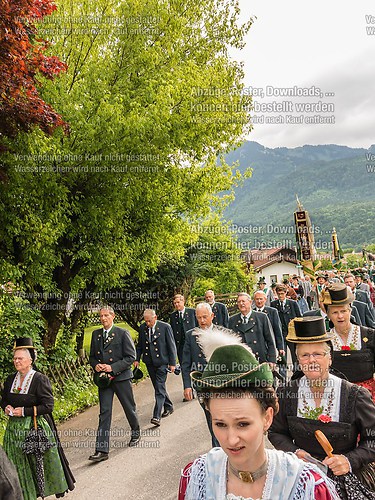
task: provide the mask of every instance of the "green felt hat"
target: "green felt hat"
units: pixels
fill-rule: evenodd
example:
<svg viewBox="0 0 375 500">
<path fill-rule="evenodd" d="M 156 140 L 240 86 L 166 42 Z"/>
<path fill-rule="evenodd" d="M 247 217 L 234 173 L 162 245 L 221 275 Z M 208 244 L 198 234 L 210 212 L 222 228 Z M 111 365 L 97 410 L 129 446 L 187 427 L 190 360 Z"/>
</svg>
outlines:
<svg viewBox="0 0 375 500">
<path fill-rule="evenodd" d="M 111 374 L 107 372 L 94 372 L 94 376 L 93 380 L 96 385 L 100 388 L 103 389 L 109 387 L 110 384 L 114 377 L 113 374 Z"/>
<path fill-rule="evenodd" d="M 224 345 L 215 349 L 203 371 L 192 371 L 191 377 L 198 392 L 209 389 L 228 388 L 245 388 L 249 386 L 263 387 L 272 386 L 273 380 L 273 375 L 268 363 L 259 363 L 248 346 L 236 344 L 238 345 Z"/>
</svg>

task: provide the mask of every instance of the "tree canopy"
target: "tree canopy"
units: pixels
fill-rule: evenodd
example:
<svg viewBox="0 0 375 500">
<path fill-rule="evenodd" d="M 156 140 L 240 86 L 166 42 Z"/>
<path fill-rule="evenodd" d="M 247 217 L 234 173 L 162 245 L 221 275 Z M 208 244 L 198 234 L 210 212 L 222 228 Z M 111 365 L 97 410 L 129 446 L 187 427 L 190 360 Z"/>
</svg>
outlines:
<svg viewBox="0 0 375 500">
<path fill-rule="evenodd" d="M 243 179 L 235 167 L 217 160 L 218 155 L 236 146 L 250 127 L 248 118 L 251 98 L 241 93 L 243 72 L 241 65 L 228 56 L 228 47 L 240 47 L 251 22 L 238 26 L 238 6 L 236 0 L 203 0 L 199 3 L 186 1 L 132 0 L 121 2 L 107 0 L 75 2 L 60 0 L 56 13 L 39 25 L 40 36 L 49 36 L 52 52 L 67 64 L 68 70 L 56 80 L 44 82 L 41 94 L 71 126 L 68 136 L 58 129 L 50 138 L 37 130 L 17 136 L 12 142 L 12 150 L 2 156 L 8 171 L 8 180 L 0 185 L 0 262 L 4 278 L 17 284 L 31 303 L 40 308 L 46 324 L 44 344 L 47 349 L 53 347 L 59 329 L 66 318 L 70 298 L 83 302 L 93 294 L 120 286 L 128 276 L 143 281 L 162 264 L 183 258 L 187 247 L 197 241 L 199 236 L 191 228 L 230 201 L 232 187 Z"/>
</svg>

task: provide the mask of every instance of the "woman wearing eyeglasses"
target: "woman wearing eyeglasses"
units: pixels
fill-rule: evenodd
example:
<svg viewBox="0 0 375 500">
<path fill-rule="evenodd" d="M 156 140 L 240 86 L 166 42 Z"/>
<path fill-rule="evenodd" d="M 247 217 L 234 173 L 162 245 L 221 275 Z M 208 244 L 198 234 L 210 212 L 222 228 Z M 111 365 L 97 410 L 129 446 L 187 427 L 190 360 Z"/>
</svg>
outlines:
<svg viewBox="0 0 375 500">
<path fill-rule="evenodd" d="M 375 402 L 375 383 L 374 374 L 375 370 L 374 363 L 375 351 L 374 344 L 375 330 L 362 326 L 355 325 L 350 322 L 351 310 L 351 304 L 355 298 L 353 294 L 345 284 L 337 283 L 328 286 L 321 294 L 321 298 L 329 318 L 334 326 L 329 332 L 333 335 L 332 340 L 333 350 L 332 365 L 346 376 L 349 381 L 362 386 L 369 390 L 372 396 L 373 401 Z"/>
<path fill-rule="evenodd" d="M 329 475 L 334 481 L 341 499 L 375 498 L 375 478 L 374 469 L 371 463 L 375 461 L 375 406 L 367 390 L 340 378 L 330 373 L 331 364 L 332 334 L 326 332 L 324 319 L 319 317 L 296 318 L 290 323 L 287 340 L 296 344 L 296 354 L 301 370 L 300 377 L 278 391 L 280 409 L 274 420 L 269 432 L 269 439 L 276 448 L 284 451 L 293 452 L 300 458 L 309 461 L 311 456 L 323 462 L 328 468 Z M 333 446 L 333 456 L 329 459 L 315 437 L 315 430 L 322 430 Z M 354 473 L 362 482 L 358 481 L 350 472 Z M 349 478 L 350 486 L 347 484 Z"/>
</svg>

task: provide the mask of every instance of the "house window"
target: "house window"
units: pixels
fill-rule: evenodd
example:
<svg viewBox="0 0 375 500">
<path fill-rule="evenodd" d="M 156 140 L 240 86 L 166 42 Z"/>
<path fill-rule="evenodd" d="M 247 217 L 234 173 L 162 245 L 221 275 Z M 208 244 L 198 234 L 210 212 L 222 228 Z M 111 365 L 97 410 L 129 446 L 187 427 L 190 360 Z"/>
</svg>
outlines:
<svg viewBox="0 0 375 500">
<path fill-rule="evenodd" d="M 270 280 L 271 284 L 273 283 L 277 283 L 277 275 L 270 275 Z"/>
<path fill-rule="evenodd" d="M 288 279 L 289 281 L 289 276 L 291 275 L 288 274 L 283 274 L 283 280 Z"/>
</svg>

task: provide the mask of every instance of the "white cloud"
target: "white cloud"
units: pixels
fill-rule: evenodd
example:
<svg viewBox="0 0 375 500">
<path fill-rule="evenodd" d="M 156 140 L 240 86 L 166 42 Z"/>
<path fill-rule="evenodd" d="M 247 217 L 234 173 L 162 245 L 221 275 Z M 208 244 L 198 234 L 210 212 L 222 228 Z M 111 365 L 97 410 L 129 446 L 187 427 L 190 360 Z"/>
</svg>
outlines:
<svg viewBox="0 0 375 500">
<path fill-rule="evenodd" d="M 366 34 L 366 26 L 373 26 L 366 21 L 366 15 L 375 16 L 375 4 L 369 0 L 363 0 L 359 3 L 335 0 L 319 0 L 309 3 L 299 0 L 240 0 L 243 21 L 253 15 L 257 17 L 247 39 L 247 45 L 244 50 L 234 53 L 234 57 L 245 62 L 245 85 L 266 89 L 266 86 L 308 88 L 312 86 L 318 87 L 325 93 L 335 94 L 321 98 L 295 97 L 254 99 L 261 103 L 288 100 L 293 102 L 293 112 L 275 113 L 263 113 L 265 121 L 270 115 L 283 115 L 283 124 L 256 124 L 249 138 L 270 147 L 284 146 L 293 147 L 305 144 L 318 144 L 335 143 L 355 147 L 368 147 L 375 142 L 375 94 L 374 90 L 375 74 L 375 35 Z M 295 103 L 319 102 L 332 103 L 335 112 L 297 112 Z M 309 116 L 334 117 L 334 124 L 306 124 L 305 119 Z M 304 116 L 302 124 L 288 124 L 287 115 L 300 115 Z"/>
</svg>

